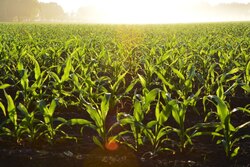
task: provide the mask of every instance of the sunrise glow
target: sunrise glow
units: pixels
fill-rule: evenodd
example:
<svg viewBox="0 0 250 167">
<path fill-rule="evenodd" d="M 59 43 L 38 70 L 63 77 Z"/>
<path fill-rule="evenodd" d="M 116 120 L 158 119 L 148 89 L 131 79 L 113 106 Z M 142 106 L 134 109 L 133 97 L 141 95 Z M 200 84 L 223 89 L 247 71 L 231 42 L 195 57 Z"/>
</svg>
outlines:
<svg viewBox="0 0 250 167">
<path fill-rule="evenodd" d="M 224 4 L 232 3 L 238 3 L 245 4 L 250 3 L 250 0 L 193 0 L 125 0 L 80 0 L 82 1 L 76 0 L 39 0 L 42 2 L 55 2 L 62 6 L 66 13 L 70 14 L 75 16 L 75 21 L 95 23 L 122 24 L 147 24 L 170 23 L 178 23 L 201 22 L 219 21 L 242 20 L 249 20 L 248 16 L 244 16 L 239 14 L 240 16 L 229 15 L 225 14 L 221 16 L 219 14 L 220 10 L 214 11 L 213 7 L 223 2 Z"/>
</svg>

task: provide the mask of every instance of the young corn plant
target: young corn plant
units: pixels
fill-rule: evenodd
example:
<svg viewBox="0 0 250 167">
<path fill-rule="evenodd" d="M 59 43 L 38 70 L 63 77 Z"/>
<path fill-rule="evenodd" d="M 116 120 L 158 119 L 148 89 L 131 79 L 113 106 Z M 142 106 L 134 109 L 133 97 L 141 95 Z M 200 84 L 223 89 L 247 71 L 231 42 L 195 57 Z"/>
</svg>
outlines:
<svg viewBox="0 0 250 167">
<path fill-rule="evenodd" d="M 222 144 L 224 148 L 225 154 L 229 159 L 231 159 L 236 156 L 237 156 L 238 153 L 240 148 L 241 147 L 236 144 L 241 140 L 247 138 L 249 138 L 250 136 L 249 134 L 239 134 L 238 132 L 242 129 L 250 125 L 250 121 L 248 121 L 242 124 L 236 126 L 232 124 L 231 119 L 232 114 L 241 111 L 245 112 L 250 113 L 250 110 L 246 108 L 239 107 L 232 110 L 229 110 L 228 105 L 227 107 L 226 101 L 220 97 L 216 95 L 210 95 L 206 98 L 210 101 L 216 106 L 216 112 L 212 112 L 208 115 L 216 114 L 219 120 L 219 122 L 214 122 L 208 123 L 215 127 L 215 131 L 207 134 L 209 134 L 215 137 L 217 137 L 217 144 Z"/>
<path fill-rule="evenodd" d="M 117 118 L 120 125 L 123 126 L 129 125 L 130 129 L 125 130 L 120 133 L 119 136 L 122 137 L 125 135 L 129 135 L 128 134 L 133 136 L 133 141 L 129 141 L 125 140 L 123 143 L 127 145 L 133 149 L 133 150 L 138 151 L 139 147 L 145 144 L 144 141 L 144 131 L 150 137 L 152 138 L 149 133 L 150 133 L 148 130 L 148 134 L 145 130 L 147 125 L 144 124 L 145 120 L 144 120 L 146 115 L 150 112 L 150 108 L 151 104 L 156 98 L 159 91 L 159 89 L 154 89 L 148 92 L 145 91 L 144 95 L 135 94 L 134 96 L 133 107 L 133 111 L 132 115 L 127 113 L 122 112 L 118 113 Z M 151 122 L 148 126 L 153 126 Z"/>
<path fill-rule="evenodd" d="M 42 89 L 43 84 L 46 80 L 48 76 L 44 76 L 46 71 L 43 71 L 41 72 L 40 66 L 35 57 L 31 55 L 28 54 L 27 58 L 28 57 L 34 65 L 34 70 L 33 68 L 34 74 L 34 76 L 31 76 L 31 72 L 27 69 L 26 70 L 22 61 L 21 60 L 23 59 L 20 59 L 17 63 L 17 70 L 21 79 L 20 78 L 20 83 L 22 87 L 22 91 L 17 92 L 22 94 L 24 98 L 24 104 L 29 103 L 32 99 L 33 98 L 41 98 L 43 94 Z M 32 80 L 28 79 L 32 77 L 33 77 Z"/>
<path fill-rule="evenodd" d="M 18 144 L 27 143 L 33 145 L 37 141 L 38 141 L 41 134 L 41 130 L 42 126 L 41 121 L 35 118 L 36 112 L 34 111 L 28 112 L 27 108 L 21 103 L 16 107 L 14 101 L 11 96 L 7 94 L 5 90 L 4 89 L 4 93 L 7 100 L 7 113 L 5 106 L 0 101 L 0 108 L 2 109 L 4 116 L 8 116 L 7 120 L 3 121 L 1 124 L 1 135 L 6 136 L 8 136 L 14 138 Z M 20 111 L 20 115 L 18 115 L 18 111 Z M 6 84 L 5 87 L 6 89 Z"/>
<path fill-rule="evenodd" d="M 173 132 L 177 134 L 179 141 L 173 141 L 177 146 L 180 152 L 183 152 L 188 144 L 192 144 L 192 139 L 191 141 L 192 135 L 191 136 L 193 128 L 194 130 L 195 125 L 191 127 L 186 128 L 185 126 L 186 114 L 188 107 L 192 107 L 195 106 L 201 92 L 202 88 L 198 89 L 195 93 L 193 89 L 193 85 L 195 74 L 195 67 L 191 63 L 187 68 L 187 73 L 186 75 L 179 70 L 174 68 L 175 67 L 171 67 L 173 72 L 177 77 L 179 82 L 173 87 L 170 89 L 175 90 L 178 95 L 176 98 L 172 98 L 170 94 L 165 92 L 164 99 L 167 100 L 166 104 L 171 111 L 173 117 L 178 126 L 178 127 L 174 128 L 173 126 Z M 168 85 L 169 88 L 171 84 L 169 84 L 163 77 L 159 72 L 158 75 L 162 81 Z"/>
<path fill-rule="evenodd" d="M 39 109 L 41 113 L 43 116 L 43 122 L 42 122 L 44 131 L 43 129 L 42 135 L 44 135 L 49 143 L 51 144 L 55 144 L 54 143 L 58 137 L 61 138 L 68 138 L 68 137 L 67 133 L 62 130 L 61 131 L 61 127 L 67 124 L 67 120 L 61 117 L 54 117 L 54 113 L 58 102 L 57 102 L 56 98 L 55 100 L 54 98 L 48 106 L 45 101 L 41 100 L 39 103 Z"/>
<path fill-rule="evenodd" d="M 6 109 L 3 104 L 4 103 L 0 103 L 0 105 L 4 115 L 8 117 L 7 120 L 3 121 L 0 126 L 1 130 L 1 132 L 0 134 L 3 136 L 7 136 L 11 137 L 15 139 L 17 143 L 20 143 L 21 139 L 21 134 L 19 132 L 18 118 L 17 113 L 16 107 L 14 103 L 14 101 L 11 96 L 7 94 L 5 90 L 4 89 L 4 94 L 7 101 L 7 111 L 6 113 Z M 12 129 L 11 126 L 14 127 Z M 12 125 L 10 126 L 7 125 Z"/>
<path fill-rule="evenodd" d="M 40 138 L 42 134 L 42 131 L 43 125 L 42 121 L 36 118 L 35 116 L 37 115 L 38 111 L 34 111 L 36 110 L 29 112 L 28 109 L 21 103 L 18 104 L 17 108 L 21 113 L 23 118 L 20 121 L 18 129 L 19 129 L 19 133 L 22 134 L 22 138 L 30 144 L 32 145 L 36 144 L 36 143 Z"/>
<path fill-rule="evenodd" d="M 66 107 L 68 103 L 65 101 L 63 97 L 66 96 L 71 96 L 71 92 L 65 89 L 65 84 L 69 79 L 70 81 L 70 74 L 72 67 L 72 63 L 71 56 L 69 56 L 66 60 L 64 70 L 63 68 L 63 73 L 61 77 L 60 76 L 58 73 L 60 73 L 61 73 L 62 69 L 60 65 L 56 66 L 57 70 L 57 72 L 57 73 L 50 71 L 49 73 L 50 75 L 54 80 L 53 83 L 51 80 L 51 82 L 53 89 L 51 90 L 55 98 L 57 98 L 60 104 L 64 104 Z"/>
<path fill-rule="evenodd" d="M 144 153 L 143 157 L 149 155 L 149 158 L 152 158 L 158 155 L 159 152 L 167 151 L 171 151 L 174 155 L 175 151 L 166 146 L 166 142 L 170 141 L 168 134 L 172 132 L 173 128 L 171 126 L 167 126 L 166 123 L 169 118 L 171 115 L 171 110 L 169 110 L 169 108 L 160 101 L 160 97 L 161 95 L 159 92 L 158 96 L 157 103 L 155 107 L 155 119 L 152 120 L 147 123 L 144 127 L 143 133 L 148 140 L 149 140 L 152 147 L 151 150 L 145 153 Z M 162 96 L 164 97 L 164 93 Z"/>
<path fill-rule="evenodd" d="M 116 139 L 116 135 L 113 135 L 112 132 L 113 128 L 119 124 L 114 123 L 111 127 L 107 127 L 106 122 L 107 124 L 107 120 L 106 120 L 109 110 L 111 94 L 109 93 L 105 93 L 101 98 L 101 103 L 100 105 L 93 101 L 91 103 L 85 102 L 85 106 L 87 111 L 89 115 L 92 120 L 92 122 L 84 120 L 80 120 L 81 124 L 83 124 L 91 128 L 97 132 L 98 136 L 93 136 L 93 142 L 98 146 L 103 149 L 105 149 L 105 144 L 109 143 L 111 139 L 112 141 Z"/>
<path fill-rule="evenodd" d="M 176 99 L 172 99 L 169 95 L 165 95 L 165 99 L 166 97 L 168 100 L 167 104 L 168 108 L 173 112 L 171 112 L 174 119 L 178 126 L 179 127 L 173 127 L 173 133 L 176 133 L 178 137 L 179 140 L 177 141 L 172 140 L 174 144 L 177 145 L 178 148 L 180 152 L 184 152 L 188 144 L 192 144 L 193 129 L 194 130 L 196 126 L 197 125 L 194 125 L 190 127 L 185 127 L 186 114 L 188 106 L 193 106 L 196 101 L 196 100 L 200 93 L 200 89 L 195 95 L 186 99 L 183 99 L 183 101 L 180 101 Z"/>
<path fill-rule="evenodd" d="M 111 93 L 110 102 L 109 106 L 110 110 L 113 110 L 116 105 L 126 94 L 132 90 L 137 81 L 131 83 L 126 89 L 124 88 L 125 84 L 125 77 L 127 74 L 127 72 L 123 72 L 125 73 L 119 74 L 117 80 L 112 84 L 110 81 L 108 88 L 102 87 L 103 91 L 105 92 L 109 92 Z"/>
</svg>

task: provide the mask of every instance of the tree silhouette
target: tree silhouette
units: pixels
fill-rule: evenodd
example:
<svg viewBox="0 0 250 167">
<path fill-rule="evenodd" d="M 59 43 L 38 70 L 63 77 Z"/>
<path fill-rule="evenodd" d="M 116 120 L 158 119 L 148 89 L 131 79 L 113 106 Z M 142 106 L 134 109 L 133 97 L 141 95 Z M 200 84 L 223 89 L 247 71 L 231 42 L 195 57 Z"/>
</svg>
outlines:
<svg viewBox="0 0 250 167">
<path fill-rule="evenodd" d="M 17 21 L 30 20 L 36 17 L 38 13 L 39 5 L 39 4 L 37 0 L 1 0 L 0 3 L 0 21 Z"/>
<path fill-rule="evenodd" d="M 40 3 L 40 8 L 39 17 L 42 19 L 51 20 L 56 19 L 60 19 L 64 18 L 65 14 L 63 8 L 56 3 Z"/>
</svg>

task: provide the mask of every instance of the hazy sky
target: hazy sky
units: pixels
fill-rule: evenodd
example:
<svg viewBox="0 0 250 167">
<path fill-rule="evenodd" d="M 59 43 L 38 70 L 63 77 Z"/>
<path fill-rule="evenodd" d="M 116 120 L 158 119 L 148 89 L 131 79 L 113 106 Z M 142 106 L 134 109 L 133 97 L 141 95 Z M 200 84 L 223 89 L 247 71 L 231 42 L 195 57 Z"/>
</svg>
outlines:
<svg viewBox="0 0 250 167">
<path fill-rule="evenodd" d="M 232 2 L 241 3 L 250 3 L 250 0 L 38 0 L 41 2 L 55 2 L 62 6 L 65 12 L 69 13 L 76 12 L 81 6 L 86 7 L 90 7 L 95 8 L 96 20 L 98 22 L 123 23 L 150 23 L 173 22 L 191 22 L 200 21 L 203 17 L 198 15 L 200 14 L 189 12 L 193 10 L 188 10 L 188 15 L 183 14 L 187 9 L 199 8 L 198 4 L 204 3 L 208 3 L 211 5 L 215 5 L 219 3 L 234 3 Z M 216 21 L 220 21 L 219 19 Z"/>
</svg>

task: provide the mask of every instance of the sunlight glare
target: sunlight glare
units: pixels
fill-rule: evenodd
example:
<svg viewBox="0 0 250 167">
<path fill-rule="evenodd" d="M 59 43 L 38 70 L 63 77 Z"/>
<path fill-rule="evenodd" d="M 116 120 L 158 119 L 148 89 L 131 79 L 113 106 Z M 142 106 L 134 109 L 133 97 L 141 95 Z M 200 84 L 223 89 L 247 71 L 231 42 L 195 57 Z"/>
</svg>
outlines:
<svg viewBox="0 0 250 167">
<path fill-rule="evenodd" d="M 142 0 L 138 0 L 136 1 L 132 0 L 122 1 L 118 1 L 110 0 L 109 3 L 103 4 L 102 9 L 99 10 L 99 12 L 102 12 L 101 16 L 98 21 L 102 23 L 121 24 L 146 24 L 163 23 L 167 22 L 169 23 L 184 22 L 188 22 L 195 17 L 191 17 L 193 18 L 187 17 L 187 11 L 185 15 L 184 15 L 186 8 L 188 4 L 183 1 L 156 0 L 152 4 L 152 1 Z"/>
<path fill-rule="evenodd" d="M 149 24 L 154 23 L 169 22 L 173 22 L 188 21 L 186 17 L 183 17 L 183 13 L 184 9 L 183 7 L 178 5 L 179 4 L 175 1 L 168 1 L 158 0 L 154 3 L 147 1 L 138 0 L 138 1 L 129 0 L 125 2 L 121 2 L 114 1 L 105 4 L 102 9 L 103 9 L 103 13 L 105 13 L 102 18 L 100 18 L 99 22 L 118 24 Z"/>
</svg>

